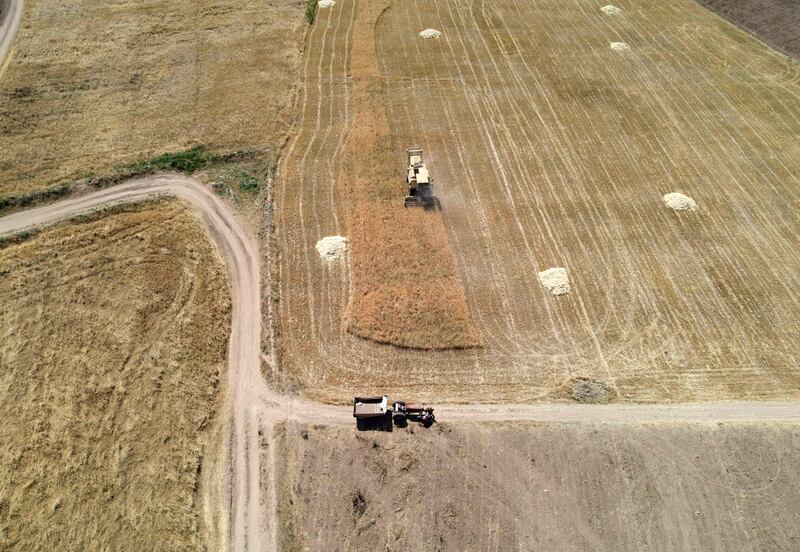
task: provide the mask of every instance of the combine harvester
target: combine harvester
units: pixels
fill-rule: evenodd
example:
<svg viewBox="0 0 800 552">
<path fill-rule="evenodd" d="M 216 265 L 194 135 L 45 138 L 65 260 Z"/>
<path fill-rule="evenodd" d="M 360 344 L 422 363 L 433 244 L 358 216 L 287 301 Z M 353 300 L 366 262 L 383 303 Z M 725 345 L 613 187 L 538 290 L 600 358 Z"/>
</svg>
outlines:
<svg viewBox="0 0 800 552">
<path fill-rule="evenodd" d="M 435 422 L 434 409 L 421 404 L 408 404 L 403 401 L 395 401 L 390 408 L 387 396 L 379 397 L 355 397 L 353 403 L 353 415 L 356 420 L 358 430 L 365 430 L 372 429 L 388 431 L 392 430 L 392 421 L 399 427 L 405 427 L 409 420 L 418 422 L 424 427 L 429 427 Z"/>
<path fill-rule="evenodd" d="M 404 207 L 422 207 L 427 209 L 440 206 L 438 200 L 432 193 L 432 180 L 425 164 L 422 160 L 422 149 L 418 148 L 406 149 L 408 166 L 406 179 L 408 186 L 408 194 L 404 199 Z"/>
</svg>

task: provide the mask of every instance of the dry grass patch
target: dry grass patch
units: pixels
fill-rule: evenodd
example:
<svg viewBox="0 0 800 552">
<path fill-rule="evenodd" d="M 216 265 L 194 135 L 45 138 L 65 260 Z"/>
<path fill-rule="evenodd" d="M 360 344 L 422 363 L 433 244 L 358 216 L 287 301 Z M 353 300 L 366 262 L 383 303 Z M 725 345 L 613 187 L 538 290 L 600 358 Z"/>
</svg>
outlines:
<svg viewBox="0 0 800 552">
<path fill-rule="evenodd" d="M 13 56 L 0 84 L 0 197 L 22 195 L 62 179 L 88 172 L 105 172 L 114 166 L 168 151 L 181 151 L 198 142 L 218 150 L 281 143 L 288 125 L 299 52 L 298 42 L 305 25 L 302 1 L 264 3 L 255 0 L 191 1 L 97 2 L 82 0 L 66 5 L 52 0 L 30 0 L 26 5 Z"/>
<path fill-rule="evenodd" d="M 199 220 L 181 202 L 169 201 L 156 206 L 127 208 L 118 214 L 49 229 L 19 244 L 6 243 L 0 254 L 0 443 L 0 550 L 215 550 L 222 541 L 216 505 L 220 421 L 217 414 L 221 406 L 220 383 L 224 378 L 230 319 L 230 301 L 224 264 Z"/>
</svg>

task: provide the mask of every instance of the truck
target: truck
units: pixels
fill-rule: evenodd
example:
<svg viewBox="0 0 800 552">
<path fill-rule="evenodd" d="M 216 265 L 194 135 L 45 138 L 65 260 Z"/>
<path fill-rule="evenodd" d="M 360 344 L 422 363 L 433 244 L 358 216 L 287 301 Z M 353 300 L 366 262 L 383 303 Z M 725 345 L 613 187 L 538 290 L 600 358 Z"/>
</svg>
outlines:
<svg viewBox="0 0 800 552">
<path fill-rule="evenodd" d="M 409 421 L 419 422 L 422 426 L 428 428 L 435 422 L 434 409 L 428 406 L 402 401 L 395 401 L 390 407 L 388 396 L 376 396 L 374 397 L 355 397 L 353 401 L 353 417 L 356 418 L 357 429 L 362 430 L 373 429 L 377 430 L 392 431 L 393 423 L 399 427 L 406 427 Z"/>
</svg>

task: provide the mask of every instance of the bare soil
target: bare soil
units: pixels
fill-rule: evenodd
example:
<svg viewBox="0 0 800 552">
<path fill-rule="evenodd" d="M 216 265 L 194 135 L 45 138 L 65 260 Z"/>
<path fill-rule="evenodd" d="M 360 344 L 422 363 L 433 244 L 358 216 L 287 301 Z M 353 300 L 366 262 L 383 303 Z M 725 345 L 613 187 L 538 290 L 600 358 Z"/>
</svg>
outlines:
<svg viewBox="0 0 800 552">
<path fill-rule="evenodd" d="M 273 331 L 280 339 L 283 383 L 301 388 L 307 396 L 336 402 L 358 393 L 385 392 L 427 400 L 529 401 L 563 396 L 564 385 L 579 376 L 603 383 L 617 400 L 645 402 L 800 399 L 800 258 L 796 254 L 800 224 L 794 207 L 800 199 L 800 71 L 795 63 L 691 1 L 655 2 L 632 0 L 613 18 L 580 0 L 548 0 L 534 4 L 511 0 L 479 4 L 415 0 L 390 3 L 371 29 L 356 24 L 361 5 L 343 0 L 319 16 L 308 39 L 296 130 L 297 146 L 282 168 L 279 198 L 280 246 L 273 273 L 280 295 Z M 327 266 L 317 260 L 314 245 L 322 235 L 348 235 L 354 204 L 350 190 L 336 186 L 338 174 L 386 175 L 371 182 L 393 198 L 397 217 L 403 212 L 404 150 L 411 143 L 423 148 L 443 208 L 440 212 L 469 313 L 480 335 L 482 347 L 461 351 L 417 352 L 361 340 L 347 332 L 347 308 L 364 290 L 359 266 Z M 381 80 L 371 91 L 382 98 L 389 127 L 388 141 L 370 166 L 342 167 L 349 127 L 362 116 L 355 48 L 361 34 L 374 36 Z M 537 273 L 551 267 L 568 267 L 572 290 L 556 298 L 538 284 Z M 390 276 L 421 259 L 412 248 L 383 249 L 379 272 Z M 675 213 L 663 205 L 662 196 L 677 189 L 697 200 L 700 210 Z M 444 32 L 438 40 L 424 40 L 417 32 L 431 26 Z M 619 40 L 631 45 L 624 57 L 608 47 Z M 422 227 L 410 219 L 401 236 L 412 235 Z M 381 330 L 390 334 L 399 315 L 391 315 Z"/>
<path fill-rule="evenodd" d="M 747 30 L 768 44 L 795 58 L 800 60 L 800 4 L 795 0 L 696 0 L 702 5 L 715 12 L 732 23 Z"/>
<path fill-rule="evenodd" d="M 217 550 L 226 537 L 222 533 L 221 416 L 231 309 L 227 275 L 219 253 L 201 222 L 183 203 L 173 200 L 153 206 L 126 207 L 119 213 L 58 226 L 18 244 L 7 243 L 0 251 L 0 420 L 0 550 Z"/>
<path fill-rule="evenodd" d="M 110 170 L 115 165 L 202 143 L 219 150 L 282 144 L 289 124 L 300 50 L 299 42 L 306 26 L 302 13 L 305 2 L 294 0 L 288 2 L 156 0 L 139 2 L 78 0 L 67 6 L 55 0 L 28 0 L 10 61 L 0 83 L 0 197 L 18 195 L 39 189 L 61 179 Z"/>
<path fill-rule="evenodd" d="M 438 425 L 429 430 L 396 430 L 392 433 L 356 433 L 352 428 L 288 425 L 277 431 L 282 487 L 280 510 L 282 550 L 460 550 L 665 551 L 680 550 L 795 551 L 800 544 L 796 504 L 800 499 L 800 478 L 793 468 L 800 446 L 800 429 L 797 424 L 468 424 Z"/>
</svg>

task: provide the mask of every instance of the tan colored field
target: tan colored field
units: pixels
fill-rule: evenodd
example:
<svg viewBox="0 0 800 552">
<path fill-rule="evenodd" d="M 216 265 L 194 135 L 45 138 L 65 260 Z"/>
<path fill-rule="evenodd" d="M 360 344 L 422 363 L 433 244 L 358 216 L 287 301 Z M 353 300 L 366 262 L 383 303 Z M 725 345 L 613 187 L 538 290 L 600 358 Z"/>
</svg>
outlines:
<svg viewBox="0 0 800 552">
<path fill-rule="evenodd" d="M 231 308 L 225 267 L 202 224 L 180 201 L 169 201 L 155 205 L 130 207 L 124 212 L 50 229 L 19 244 L 7 244 L 0 251 L 0 443 L 0 550 L 218 550 L 225 540 L 220 512 L 222 477 L 219 472 L 222 395 Z"/>
<path fill-rule="evenodd" d="M 174 1 L 148 0 L 141 2 L 79 0 L 68 5 L 52 0 L 26 0 L 23 19 L 10 64 L 0 80 L 0 198 L 37 190 L 59 179 L 87 173 L 108 171 L 112 166 L 201 143 L 220 150 L 281 144 L 288 128 L 300 53 L 299 42 L 306 25 L 300 0 L 285 2 L 185 0 Z"/>
<path fill-rule="evenodd" d="M 603 381 L 620 401 L 678 401 L 800 398 L 800 267 L 797 207 L 800 196 L 800 86 L 798 66 L 689 0 L 615 2 L 623 11 L 613 17 L 600 12 L 601 2 L 545 0 L 533 4 L 512 0 L 473 4 L 449 0 L 392 2 L 370 29 L 365 4 L 344 0 L 320 13 L 308 39 L 294 148 L 284 161 L 278 194 L 280 262 L 272 268 L 281 294 L 276 316 L 285 384 L 300 386 L 308 396 L 337 401 L 359 392 L 380 391 L 432 400 L 527 401 L 563 395 L 564 384 L 579 376 Z M 425 275 L 448 265 L 447 254 L 434 263 L 413 246 L 374 250 L 377 276 L 364 277 L 371 260 L 358 247 L 384 232 L 382 222 L 358 214 L 360 197 L 343 184 L 354 171 L 381 178 L 372 184 L 396 207 L 390 217 L 403 217 L 404 149 L 416 143 L 424 148 L 443 208 L 441 215 L 469 310 L 484 347 L 462 351 L 419 352 L 375 344 L 346 333 L 346 311 L 369 279 L 405 273 L 406 267 L 426 267 L 407 285 L 425 287 Z M 390 133 L 374 137 L 390 145 L 367 166 L 344 166 L 348 132 L 375 108 L 361 104 L 360 59 L 351 49 L 373 33 L 381 78 L 369 91 L 383 100 Z M 319 237 L 347 234 L 353 245 L 350 263 L 324 264 L 313 249 Z M 554 298 L 537 282 L 537 272 L 556 265 L 568 268 L 573 291 Z M 660 199 L 673 190 L 691 195 L 701 207 L 696 212 L 672 213 Z M 395 227 L 399 245 L 426 227 L 410 220 Z M 430 26 L 443 32 L 438 40 L 423 40 L 417 33 Z M 404 326 L 386 326 L 368 332 L 407 332 Z M 377 322 L 393 324 L 404 315 L 395 311 Z M 631 48 L 622 54 L 609 47 L 620 40 Z"/>
<path fill-rule="evenodd" d="M 800 448 L 800 430 L 796 424 L 655 424 L 649 425 L 469 424 L 387 434 L 357 434 L 350 428 L 288 426 L 279 439 L 283 493 L 279 513 L 282 524 L 282 550 L 450 550 L 669 551 L 680 550 L 795 551 L 800 545 L 800 532 L 796 505 L 800 499 L 800 479 L 794 467 Z"/>
</svg>

